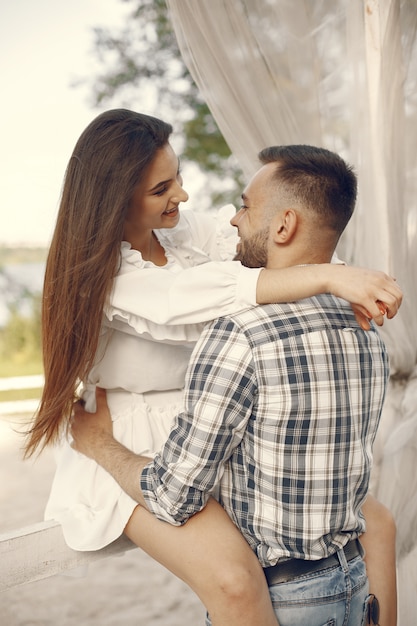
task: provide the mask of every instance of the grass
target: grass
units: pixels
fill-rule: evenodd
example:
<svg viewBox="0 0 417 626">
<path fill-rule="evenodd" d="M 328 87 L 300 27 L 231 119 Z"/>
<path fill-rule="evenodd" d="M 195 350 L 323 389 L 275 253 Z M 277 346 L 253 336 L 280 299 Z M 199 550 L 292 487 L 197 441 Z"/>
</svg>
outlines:
<svg viewBox="0 0 417 626">
<path fill-rule="evenodd" d="M 0 402 L 10 402 L 31 399 L 40 399 L 42 391 L 42 388 L 38 388 L 34 389 L 26 389 L 10 390 L 0 391 Z"/>
<path fill-rule="evenodd" d="M 43 368 L 41 358 L 34 358 L 23 362 L 15 360 L 10 360 L 6 361 L 0 359 L 0 378 L 5 378 L 19 376 L 25 376 L 38 375 L 43 373 Z"/>
<path fill-rule="evenodd" d="M 11 359 L 7 361 L 3 360 L 0 360 L 0 378 L 4 378 L 24 376 L 40 375 L 44 372 L 40 358 L 33 358 L 22 362 Z M 42 390 L 41 388 L 30 388 L 26 389 L 22 389 L 0 390 L 0 402 L 9 402 L 30 399 L 36 399 L 40 398 Z"/>
</svg>

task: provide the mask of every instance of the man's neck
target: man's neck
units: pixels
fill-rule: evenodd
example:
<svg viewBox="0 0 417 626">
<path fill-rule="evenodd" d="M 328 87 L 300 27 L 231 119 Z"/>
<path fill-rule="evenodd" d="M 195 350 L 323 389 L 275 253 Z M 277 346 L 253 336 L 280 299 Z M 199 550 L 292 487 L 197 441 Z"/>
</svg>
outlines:
<svg viewBox="0 0 417 626">
<path fill-rule="evenodd" d="M 332 259 L 332 254 L 319 253 L 310 253 L 294 254 L 271 254 L 266 265 L 266 269 L 283 269 L 289 267 L 304 265 L 313 265 L 325 263 L 330 263 Z"/>
</svg>

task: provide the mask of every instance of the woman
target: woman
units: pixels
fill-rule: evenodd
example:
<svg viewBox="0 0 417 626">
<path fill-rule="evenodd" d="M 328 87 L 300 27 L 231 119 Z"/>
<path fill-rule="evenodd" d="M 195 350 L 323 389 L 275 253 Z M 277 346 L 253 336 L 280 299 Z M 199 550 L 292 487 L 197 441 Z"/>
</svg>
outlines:
<svg viewBox="0 0 417 626">
<path fill-rule="evenodd" d="M 389 317 L 396 313 L 398 291 L 393 282 L 383 275 L 345 267 L 327 265 L 276 271 L 244 268 L 237 262 L 222 262 L 225 253 L 216 224 L 210 217 L 191 213 L 179 214 L 179 204 L 189 198 L 183 188 L 178 159 L 168 142 L 172 127 L 158 119 L 124 110 L 114 110 L 99 115 L 80 136 L 67 169 L 58 217 L 46 268 L 43 307 L 43 333 L 45 388 L 26 449 L 28 455 L 50 443 L 57 443 L 66 429 L 79 382 L 83 380 L 86 403 L 93 410 L 95 385 L 107 388 L 116 437 L 135 452 L 152 455 L 166 438 L 173 416 L 177 413 L 189 355 L 201 329 L 198 324 L 258 302 L 285 301 L 328 291 L 357 302 L 357 285 L 368 279 L 369 296 L 363 301 L 371 316 L 381 315 L 375 301 L 386 302 Z M 213 624 L 276 624 L 263 575 L 257 560 L 219 505 L 215 502 L 180 529 L 167 528 L 130 499 L 102 469 L 73 451 L 65 440 L 58 454 L 58 468 L 45 516 L 60 520 L 68 544 L 76 550 L 95 550 L 112 541 L 123 532 L 184 580 L 196 591 L 209 611 Z"/>
</svg>

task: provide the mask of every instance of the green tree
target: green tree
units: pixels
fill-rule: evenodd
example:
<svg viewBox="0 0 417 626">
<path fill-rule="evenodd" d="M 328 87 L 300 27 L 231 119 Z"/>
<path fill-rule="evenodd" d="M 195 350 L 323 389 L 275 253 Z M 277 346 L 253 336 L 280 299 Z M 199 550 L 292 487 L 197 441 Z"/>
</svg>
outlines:
<svg viewBox="0 0 417 626">
<path fill-rule="evenodd" d="M 202 98 L 181 57 L 169 17 L 165 0 L 121 0 L 132 5 L 132 10 L 126 19 L 126 24 L 118 31 L 101 28 L 94 28 L 94 49 L 103 70 L 93 81 L 93 105 L 113 104 L 117 100 L 117 104 L 159 116 L 173 124 L 177 139 L 182 138 L 180 149 L 182 163 L 191 162 L 197 165 L 204 176 L 204 189 L 214 206 L 238 198 L 242 185 L 242 173 L 208 108 Z"/>
</svg>

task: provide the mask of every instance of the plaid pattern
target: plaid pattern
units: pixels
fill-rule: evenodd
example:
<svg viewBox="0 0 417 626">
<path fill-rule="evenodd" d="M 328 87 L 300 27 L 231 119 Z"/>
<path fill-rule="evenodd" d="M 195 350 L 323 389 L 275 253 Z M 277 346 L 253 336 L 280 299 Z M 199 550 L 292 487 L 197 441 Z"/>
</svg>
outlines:
<svg viewBox="0 0 417 626">
<path fill-rule="evenodd" d="M 162 451 L 143 472 L 141 483 L 149 508 L 171 523 L 183 523 L 189 516 L 202 508 L 210 492 L 219 484 L 218 498 L 256 552 L 264 567 L 284 557 L 318 559 L 329 555 L 365 529 L 360 509 L 367 491 L 372 460 L 372 446 L 379 420 L 388 376 L 388 360 L 385 348 L 376 330 L 361 331 L 348 304 L 327 294 L 291 304 L 255 307 L 229 317 L 220 318 L 205 329 L 191 361 L 186 383 L 185 411 L 179 415 L 169 440 Z"/>
</svg>

